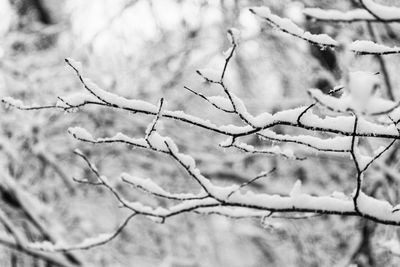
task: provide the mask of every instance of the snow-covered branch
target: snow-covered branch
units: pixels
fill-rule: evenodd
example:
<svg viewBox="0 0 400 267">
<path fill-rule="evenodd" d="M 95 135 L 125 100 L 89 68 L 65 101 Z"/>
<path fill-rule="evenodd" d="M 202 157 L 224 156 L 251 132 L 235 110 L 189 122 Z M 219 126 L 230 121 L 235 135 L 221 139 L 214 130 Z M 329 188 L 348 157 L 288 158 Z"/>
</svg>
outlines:
<svg viewBox="0 0 400 267">
<path fill-rule="evenodd" d="M 118 236 L 133 218 L 144 216 L 161 223 L 170 218 L 184 213 L 217 214 L 233 218 L 277 218 L 289 213 L 295 214 L 292 218 L 306 218 L 327 214 L 357 216 L 388 225 L 400 225 L 400 214 L 397 208 L 388 202 L 365 194 L 363 190 L 367 170 L 400 139 L 400 102 L 385 99 L 378 94 L 379 78 L 376 73 L 360 72 L 349 73 L 346 85 L 335 87 L 327 94 L 318 89 L 308 90 L 313 103 L 272 113 L 266 112 L 256 115 L 251 114 L 244 101 L 234 94 L 226 81 L 228 67 L 239 46 L 240 35 L 237 29 L 229 29 L 230 47 L 225 54 L 225 61 L 220 71 L 208 68 L 196 70 L 203 80 L 218 87 L 221 95 L 209 96 L 187 86 L 186 89 L 212 106 L 237 120 L 237 125 L 228 124 L 218 125 L 207 118 L 193 116 L 183 111 L 167 109 L 163 97 L 157 105 L 146 101 L 124 97 L 101 88 L 85 76 L 81 64 L 72 59 L 65 59 L 66 63 L 73 71 L 83 87 L 83 91 L 64 96 L 59 96 L 56 104 L 43 106 L 35 104 L 29 105 L 10 97 L 5 97 L 1 100 L 7 105 L 23 110 L 56 109 L 64 112 L 92 106 L 129 112 L 136 115 L 146 115 L 154 118 L 140 137 L 133 137 L 118 132 L 113 136 L 97 137 L 84 128 L 79 126 L 69 127 L 68 132 L 77 140 L 95 145 L 121 144 L 159 154 L 165 155 L 182 169 L 188 178 L 188 183 L 195 183 L 198 187 L 184 192 L 173 192 L 156 183 L 154 178 L 144 178 L 134 174 L 120 173 L 118 181 L 149 194 L 153 197 L 163 199 L 164 206 L 148 205 L 140 199 L 132 202 L 126 192 L 122 192 L 105 176 L 85 154 L 78 150 L 74 153 L 85 161 L 96 181 L 74 178 L 75 182 L 104 187 L 129 214 L 113 232 L 88 238 L 74 245 L 69 245 L 53 240 L 31 243 L 21 239 L 0 211 L 0 221 L 13 237 L 16 245 L 31 251 L 64 252 L 74 250 L 88 249 L 108 243 Z M 337 191 L 327 195 L 317 195 L 305 192 L 299 179 L 285 194 L 253 193 L 248 187 L 256 181 L 273 174 L 270 172 L 263 172 L 246 182 L 224 186 L 214 184 L 197 165 L 190 152 L 182 153 L 173 139 L 160 133 L 159 122 L 166 119 L 176 121 L 192 126 L 192 130 L 201 129 L 225 137 L 226 141 L 219 144 L 222 148 L 233 148 L 245 153 L 284 157 L 288 160 L 305 160 L 301 153 L 309 150 L 328 156 L 332 154 L 353 161 L 356 174 L 351 178 L 354 183 L 354 191 L 350 196 Z M 280 30 L 317 46 L 335 48 L 340 44 L 327 35 L 306 32 L 289 20 L 272 14 L 268 8 L 258 7 L 249 10 Z M 364 20 L 379 19 L 393 20 L 397 11 L 393 11 L 390 16 L 386 14 L 385 8 L 370 1 L 363 1 L 367 13 L 357 12 L 341 14 L 329 10 L 329 16 L 318 10 L 305 11 L 310 16 L 354 21 L 357 13 Z M 361 54 L 400 54 L 400 48 L 380 45 L 370 41 L 356 41 L 349 45 L 351 51 Z M 360 138 L 375 139 L 382 138 L 385 145 L 364 152 Z M 252 144 L 249 137 L 260 139 L 256 146 Z M 343 93 L 338 97 L 332 96 L 339 91 Z"/>
<path fill-rule="evenodd" d="M 395 22 L 400 21 L 400 8 L 379 5 L 369 0 L 360 1 L 363 5 L 363 9 L 356 9 L 351 11 L 345 12 L 334 10 L 324 10 L 316 8 L 309 8 L 304 10 L 305 15 L 318 20 L 341 22 L 366 21 Z M 325 34 L 313 34 L 302 29 L 289 19 L 287 18 L 282 18 L 272 13 L 268 7 L 254 7 L 249 10 L 254 14 L 265 20 L 273 26 L 281 31 L 289 34 L 293 36 L 304 40 L 323 49 L 327 47 L 334 48 L 341 45 L 331 37 Z M 381 55 L 398 54 L 400 51 L 398 47 L 390 47 L 370 41 L 358 40 L 353 42 L 349 45 L 348 49 L 353 52 L 360 55 Z"/>
<path fill-rule="evenodd" d="M 270 9 L 267 7 L 254 7 L 249 10 L 254 14 L 260 17 L 268 22 L 273 26 L 282 31 L 296 37 L 307 41 L 312 44 L 319 46 L 323 48 L 328 47 L 332 48 L 336 47 L 340 44 L 331 37 L 325 34 L 314 34 L 305 31 L 295 24 L 289 19 L 280 17 L 276 15 L 271 13 Z"/>
<path fill-rule="evenodd" d="M 222 74 L 217 82 L 221 85 L 234 111 L 247 125 L 243 126 L 217 126 L 210 122 L 181 112 L 162 110 L 162 99 L 158 107 L 149 103 L 138 100 L 130 100 L 103 90 L 82 76 L 80 67 L 68 60 L 68 64 L 74 69 L 86 89 L 91 94 L 68 97 L 64 97 L 62 102 L 57 103 L 57 107 L 61 107 L 67 110 L 73 107 L 95 104 L 155 116 L 154 121 L 149 125 L 144 138 L 133 138 L 120 133 L 113 137 L 95 138 L 85 129 L 78 127 L 71 127 L 68 132 L 78 140 L 95 144 L 114 143 L 120 143 L 169 155 L 175 160 L 200 187 L 202 191 L 198 193 L 171 193 L 148 180 L 122 174 L 123 181 L 154 195 L 160 197 L 184 202 L 168 209 L 162 208 L 153 208 L 137 203 L 131 203 L 124 199 L 117 190 L 110 185 L 107 179 L 99 174 L 96 169 L 81 153 L 76 152 L 85 159 L 98 180 L 97 184 L 105 186 L 117 199 L 121 205 L 139 215 L 144 215 L 164 219 L 183 212 L 192 211 L 207 207 L 213 207 L 224 206 L 232 208 L 238 207 L 269 212 L 308 212 L 334 214 L 358 215 L 388 224 L 398 224 L 397 217 L 388 216 L 380 217 L 375 216 L 372 211 L 354 207 L 351 199 L 346 200 L 329 197 L 317 197 L 304 194 L 304 203 L 293 199 L 296 194 L 292 194 L 288 197 L 264 194 L 241 194 L 236 186 L 221 188 L 212 184 L 197 168 L 192 158 L 179 152 L 177 146 L 170 138 L 161 136 L 156 129 L 157 121 L 163 118 L 170 118 L 181 121 L 223 134 L 231 138 L 221 146 L 236 148 L 248 153 L 255 153 L 279 155 L 289 158 L 299 159 L 289 150 L 283 150 L 278 146 L 259 149 L 236 140 L 242 136 L 255 134 L 268 140 L 289 144 L 296 144 L 314 149 L 320 152 L 339 152 L 344 155 L 351 154 L 358 165 L 358 171 L 360 175 L 377 157 L 369 157 L 369 161 L 363 164 L 359 162 L 356 139 L 362 136 L 369 137 L 381 137 L 393 140 L 399 139 L 399 133 L 396 124 L 400 117 L 396 103 L 391 102 L 392 108 L 388 108 L 385 112 L 379 109 L 389 103 L 386 99 L 378 106 L 376 101 L 369 105 L 364 106 L 367 110 L 372 109 L 373 114 L 390 116 L 393 122 L 384 124 L 371 121 L 360 113 L 355 126 L 354 115 L 349 110 L 358 112 L 357 106 L 353 106 L 353 102 L 344 96 L 338 99 L 323 94 L 315 90 L 309 91 L 313 98 L 321 105 L 337 112 L 340 115 L 322 118 L 312 113 L 312 108 L 316 105 L 281 111 L 274 114 L 264 113 L 256 117 L 249 114 L 243 102 L 224 85 Z M 338 134 L 334 137 L 325 139 L 310 135 L 299 135 L 277 134 L 271 128 L 277 125 L 287 125 L 310 130 Z M 361 184 L 357 188 L 357 204 L 361 195 Z M 377 154 L 380 155 L 391 146 Z M 21 104 L 15 106 L 26 107 Z M 10 101 L 7 97 L 4 101 Z"/>
<path fill-rule="evenodd" d="M 373 22 L 391 23 L 396 22 L 400 22 L 400 8 L 392 6 L 387 6 L 375 3 L 371 0 L 361 0 L 360 2 L 363 8 L 359 8 L 348 11 L 333 10 L 329 10 L 318 8 L 307 8 L 302 12 L 306 15 L 314 19 L 319 21 L 334 22 L 344 22 L 349 23 L 362 21 Z"/>
</svg>

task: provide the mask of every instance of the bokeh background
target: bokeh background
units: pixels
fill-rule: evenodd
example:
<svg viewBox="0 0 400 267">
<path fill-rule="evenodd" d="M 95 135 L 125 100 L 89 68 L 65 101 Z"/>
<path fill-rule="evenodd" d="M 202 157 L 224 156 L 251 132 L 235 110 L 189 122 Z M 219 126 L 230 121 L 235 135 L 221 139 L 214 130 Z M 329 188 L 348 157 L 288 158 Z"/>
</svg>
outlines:
<svg viewBox="0 0 400 267">
<path fill-rule="evenodd" d="M 206 83 L 194 71 L 205 67 L 221 69 L 225 59 L 223 52 L 228 48 L 227 29 L 234 27 L 241 31 L 240 45 L 227 72 L 227 82 L 231 90 L 243 99 L 254 114 L 264 111 L 273 112 L 311 103 L 306 91 L 309 87 L 328 90 L 341 83 L 349 70 L 381 71 L 378 62 L 373 56 L 353 56 L 340 47 L 337 51 L 322 50 L 271 28 L 249 12 L 248 7 L 266 5 L 281 17 L 287 17 L 312 33 L 327 33 L 344 44 L 359 39 L 371 39 L 364 23 L 344 24 L 320 23 L 306 18 L 301 11 L 307 6 L 348 10 L 357 6 L 357 1 L 300 1 L 278 0 L 252 1 L 226 0 L 212 1 L 190 0 L 0 0 L 0 96 L 13 96 L 31 104 L 54 104 L 59 96 L 81 91 L 83 86 L 63 61 L 68 56 L 82 62 L 86 75 L 106 90 L 130 98 L 141 99 L 155 103 L 164 96 L 167 109 L 183 111 L 219 123 L 239 123 L 237 119 L 217 111 L 183 88 L 187 86 L 208 95 L 221 95 L 220 88 Z M 120 173 L 125 172 L 150 178 L 175 192 L 191 191 L 194 185 L 171 159 L 120 145 L 92 146 L 75 141 L 66 133 L 69 126 L 83 126 L 98 136 L 113 136 L 117 131 L 141 138 L 151 118 L 94 107 L 86 108 L 70 113 L 48 110 L 26 112 L 8 108 L 3 105 L 0 110 L 0 208 L 31 241 L 47 240 L 49 235 L 55 240 L 74 244 L 86 237 L 113 230 L 127 214 L 103 188 L 73 183 L 72 177 L 92 177 L 84 164 L 71 152 L 76 148 L 81 149 L 128 199 L 159 205 L 164 203 L 123 184 L 117 179 Z M 306 219 L 236 220 L 214 215 L 183 214 L 158 225 L 146 218 L 136 218 L 117 239 L 101 247 L 71 253 L 81 266 L 152 266 L 175 267 L 230 266 L 348 266 L 353 263 L 359 266 L 398 266 L 400 259 L 378 244 L 397 234 L 397 228 L 376 224 L 355 218 L 320 216 Z M 172 121 L 162 121 L 161 134 L 171 136 L 183 151 L 193 156 L 204 174 L 217 184 L 242 183 L 262 171 L 277 168 L 273 174 L 251 185 L 250 190 L 287 195 L 296 180 L 300 179 L 309 194 L 329 194 L 336 190 L 350 194 L 354 185 L 354 170 L 351 161 L 331 155 L 308 154 L 308 160 L 299 162 L 279 158 L 249 155 L 217 147 L 224 137 Z M 397 155 L 393 152 L 390 158 L 369 173 L 368 178 L 372 181 L 366 191 L 393 203 L 399 203 Z M 45 261 L 0 245 L 0 266 L 55 266 Z M 376 25 L 380 40 L 389 45 L 400 44 L 399 25 Z M 399 96 L 398 56 L 385 57 L 395 95 Z M 247 143 L 259 145 L 261 141 L 253 137 Z M 397 1 L 379 1 L 388 4 L 398 5 Z M 80 266 L 70 259 L 71 266 Z"/>
</svg>

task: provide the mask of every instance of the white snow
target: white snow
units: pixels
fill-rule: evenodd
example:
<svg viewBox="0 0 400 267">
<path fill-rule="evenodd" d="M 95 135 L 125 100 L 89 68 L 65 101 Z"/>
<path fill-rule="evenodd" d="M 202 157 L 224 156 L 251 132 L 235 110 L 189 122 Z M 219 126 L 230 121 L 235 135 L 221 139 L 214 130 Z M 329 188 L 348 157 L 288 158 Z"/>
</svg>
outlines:
<svg viewBox="0 0 400 267">
<path fill-rule="evenodd" d="M 226 111 L 231 112 L 233 111 L 233 107 L 232 104 L 228 98 L 220 96 L 209 96 L 211 97 L 207 97 L 207 98 L 210 102 L 211 103 L 218 108 Z"/>
<path fill-rule="evenodd" d="M 6 97 L 4 97 L 0 100 L 6 104 L 6 106 L 12 106 L 19 109 L 26 109 L 37 108 L 41 106 L 35 103 L 30 105 L 29 106 L 24 104 L 22 100 L 16 99 L 12 97 L 8 96 Z"/>
<path fill-rule="evenodd" d="M 367 8 L 378 17 L 381 19 L 388 20 L 396 20 L 400 19 L 400 8 L 395 6 L 389 6 L 378 4 L 374 2 L 371 0 L 363 0 L 364 3 Z"/>
<path fill-rule="evenodd" d="M 307 8 L 303 10 L 304 14 L 319 20 L 325 20 L 340 21 L 347 22 L 355 20 L 374 20 L 374 17 L 367 11 L 363 9 L 356 9 L 348 11 L 330 10 L 323 9 L 317 8 Z"/>
<path fill-rule="evenodd" d="M 394 46 L 396 47 L 390 47 L 380 44 L 375 43 L 371 41 L 363 40 L 356 40 L 349 45 L 349 49 L 357 53 L 366 53 L 377 54 L 396 53 L 400 53 L 400 47 Z"/>
<path fill-rule="evenodd" d="M 349 150 L 351 145 L 351 137 L 347 136 L 336 136 L 331 138 L 327 138 L 323 139 L 315 136 L 307 135 L 300 135 L 294 136 L 286 134 L 287 135 L 281 134 L 277 134 L 270 130 L 267 129 L 260 132 L 264 137 L 272 139 L 276 141 L 288 142 L 292 142 L 305 145 L 309 145 L 316 149 L 327 150 L 327 149 L 332 150 L 340 151 L 345 150 Z"/>
<path fill-rule="evenodd" d="M 374 90 L 379 87 L 380 83 L 379 76 L 374 74 L 375 73 L 361 71 L 349 72 L 349 79 L 347 88 L 350 92 L 351 97 L 353 105 L 359 110 L 363 110 L 368 105 L 370 100 L 376 92 Z"/>
<path fill-rule="evenodd" d="M 233 49 L 233 47 L 229 47 L 228 49 L 222 52 L 222 54 L 226 57 L 228 57 L 231 53 Z"/>
<path fill-rule="evenodd" d="M 283 156 L 289 159 L 296 159 L 296 158 L 292 149 L 286 148 L 282 148 L 278 146 L 264 147 L 260 148 L 256 148 L 253 146 L 240 142 L 234 143 L 236 147 L 246 151 L 246 152 L 253 153 L 259 153 L 277 155 Z"/>
<path fill-rule="evenodd" d="M 231 28 L 227 31 L 229 32 L 227 38 L 228 36 L 228 40 L 232 43 L 236 43 L 237 44 L 240 40 L 240 30 L 239 30 L 235 28 Z"/>
<path fill-rule="evenodd" d="M 23 108 L 25 107 L 24 103 L 20 100 L 19 99 L 15 99 L 12 97 L 3 97 L 2 100 L 4 102 L 7 104 L 8 104 L 17 108 Z"/>
<path fill-rule="evenodd" d="M 93 142 L 95 142 L 95 140 L 91 134 L 85 129 L 80 127 L 70 127 L 69 129 L 68 127 L 68 132 L 76 138 L 79 139 L 86 141 Z"/>
<path fill-rule="evenodd" d="M 270 9 L 267 7 L 254 7 L 250 9 L 250 10 L 261 18 L 265 19 L 269 22 L 274 26 L 281 30 L 290 34 L 301 38 L 310 42 L 325 46 L 337 46 L 338 42 L 326 34 L 311 34 L 310 32 L 306 32 L 295 24 L 289 19 L 280 17 L 271 13 Z"/>
<path fill-rule="evenodd" d="M 362 80 L 358 80 L 351 85 L 355 89 L 352 94 L 345 93 L 339 98 L 333 97 L 325 94 L 318 89 L 310 89 L 309 92 L 312 98 L 314 98 L 317 102 L 323 106 L 335 111 L 345 113 L 349 110 L 357 111 L 367 115 L 379 114 L 379 115 L 388 113 L 398 106 L 398 103 L 377 96 L 376 92 L 373 92 L 374 86 L 377 86 L 379 80 L 372 80 L 372 86 L 368 85 L 368 79 L 361 79 Z M 366 83 L 358 85 L 354 83 Z"/>
<path fill-rule="evenodd" d="M 140 178 L 136 176 L 132 176 L 126 173 L 122 173 L 121 176 L 122 180 L 127 181 L 132 184 L 149 192 L 161 195 L 169 195 L 169 193 L 167 192 L 158 185 L 151 179 L 146 179 Z"/>
<path fill-rule="evenodd" d="M 82 73 L 83 70 L 82 63 L 71 58 L 66 58 L 65 61 L 66 59 L 67 63 L 74 67 L 78 72 Z"/>
<path fill-rule="evenodd" d="M 204 194 L 200 195 L 196 195 L 188 193 L 176 194 L 168 192 L 161 187 L 152 180 L 153 179 L 148 178 L 146 179 L 135 176 L 130 175 L 126 173 L 122 173 L 121 175 L 121 179 L 149 193 L 151 193 L 162 196 L 173 198 L 181 199 L 197 197 L 204 196 Z"/>
<path fill-rule="evenodd" d="M 362 192 L 361 192 L 358 199 L 358 206 L 360 211 L 374 217 L 386 220 L 400 221 L 400 213 L 398 212 L 392 213 L 393 207 L 389 202 L 382 200 L 377 199 L 366 195 Z"/>
<path fill-rule="evenodd" d="M 219 143 L 219 146 L 223 147 L 227 147 L 231 145 L 233 142 L 233 138 L 231 137 L 226 138 L 224 141 L 223 141 Z"/>
<path fill-rule="evenodd" d="M 79 75 L 86 90 L 96 98 L 102 102 L 108 105 L 115 106 L 133 111 L 139 110 L 143 112 L 150 113 L 157 113 L 157 108 L 156 106 L 145 101 L 133 99 L 128 99 L 124 97 L 106 91 L 100 88 L 99 86 L 89 79 L 83 76 L 83 71 L 82 67 L 80 63 L 72 59 L 65 59 L 69 64 L 75 68 Z M 72 95 L 70 100 L 82 103 L 83 96 L 76 95 Z M 93 97 L 88 99 L 93 100 Z"/>
<path fill-rule="evenodd" d="M 350 199 L 349 196 L 346 195 L 342 192 L 335 191 L 330 195 L 335 198 L 344 200 L 348 200 Z"/>
<path fill-rule="evenodd" d="M 100 100 L 105 102 L 119 107 L 128 109 L 133 110 L 140 110 L 149 113 L 156 113 L 158 107 L 145 101 L 133 99 L 128 99 L 124 97 L 108 92 L 102 89 L 89 79 L 87 78 L 83 78 L 84 82 L 91 92 Z"/>
<path fill-rule="evenodd" d="M 248 205 L 253 205 L 267 209 L 291 209 L 295 208 L 299 209 L 320 210 L 334 210 L 338 212 L 349 212 L 354 211 L 352 200 L 347 200 L 339 199 L 329 196 L 313 196 L 306 194 L 298 192 L 297 187 L 294 193 L 295 197 L 287 196 L 274 195 L 264 194 L 257 194 L 250 191 L 243 194 L 233 194 L 229 199 L 234 202 L 239 202 Z"/>
<path fill-rule="evenodd" d="M 205 68 L 197 70 L 197 73 L 201 75 L 204 78 L 209 81 L 211 81 L 215 82 L 219 81 L 221 77 L 221 73 L 218 71 L 214 69 L 210 68 Z"/>
<path fill-rule="evenodd" d="M 375 3 L 371 0 L 363 0 L 365 5 L 373 14 L 372 14 L 364 9 L 355 9 L 348 11 L 330 10 L 326 10 L 318 8 L 308 8 L 304 9 L 303 13 L 309 16 L 319 20 L 327 20 L 348 22 L 365 20 L 370 21 L 377 20 L 377 18 L 373 15 L 374 13 L 377 17 L 383 20 L 400 20 L 400 8 L 393 6 L 387 6 Z"/>
<path fill-rule="evenodd" d="M 160 207 L 155 208 L 148 206 L 144 205 L 143 203 L 137 202 L 130 202 L 125 204 L 131 209 L 139 213 L 142 213 L 148 215 L 156 215 L 165 216 L 167 213 L 168 215 L 168 210 Z"/>
<path fill-rule="evenodd" d="M 211 207 L 209 208 L 201 208 L 197 210 L 198 212 L 206 214 L 211 214 L 216 213 L 222 215 L 228 216 L 233 218 L 237 218 L 246 217 L 246 218 L 251 217 L 261 217 L 269 215 L 270 213 L 269 211 L 265 211 L 253 210 L 247 208 L 237 207 L 232 207 L 234 208 L 228 207 Z"/>
<path fill-rule="evenodd" d="M 86 93 L 76 92 L 78 93 L 74 93 L 67 96 L 61 97 L 62 100 L 58 100 L 56 106 L 60 107 L 67 108 L 71 106 L 78 106 L 83 104 L 86 102 L 99 102 L 99 100 L 94 96 L 92 94 Z"/>
<path fill-rule="evenodd" d="M 289 195 L 291 198 L 295 198 L 301 195 L 302 193 L 301 189 L 302 185 L 302 182 L 299 180 L 297 180 L 293 186 L 292 190 L 290 191 Z"/>
</svg>

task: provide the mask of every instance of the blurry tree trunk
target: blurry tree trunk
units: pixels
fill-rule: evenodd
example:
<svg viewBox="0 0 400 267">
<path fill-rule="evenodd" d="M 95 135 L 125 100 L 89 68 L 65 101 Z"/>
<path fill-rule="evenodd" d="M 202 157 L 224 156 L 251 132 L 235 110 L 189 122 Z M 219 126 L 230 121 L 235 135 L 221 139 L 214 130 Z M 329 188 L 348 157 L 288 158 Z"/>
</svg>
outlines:
<svg viewBox="0 0 400 267">
<path fill-rule="evenodd" d="M 17 263 L 18 262 L 17 257 L 14 252 L 11 252 L 10 255 L 10 259 L 11 267 L 16 267 L 18 266 Z"/>
<path fill-rule="evenodd" d="M 352 262 L 361 267 L 371 267 L 376 266 L 376 262 L 374 256 L 373 257 L 372 239 L 374 232 L 376 228 L 376 223 L 369 221 L 365 220 L 361 220 L 360 222 L 361 226 L 360 233 L 361 231 L 361 240 L 359 245 L 356 251 L 353 255 L 353 259 Z"/>
<path fill-rule="evenodd" d="M 360 220 L 360 231 L 361 239 L 359 244 L 356 250 L 352 255 L 351 262 L 356 264 L 357 266 L 364 267 L 371 267 L 376 266 L 376 261 L 374 255 L 374 250 L 372 244 L 373 236 L 377 226 L 378 225 L 374 222 L 366 220 Z M 375 196 L 378 190 L 381 186 L 381 182 L 376 182 L 371 191 L 370 195 Z"/>
<path fill-rule="evenodd" d="M 28 221 L 39 232 L 41 237 L 45 240 L 56 242 L 56 238 L 49 228 L 43 224 L 40 218 L 39 214 L 35 213 L 36 211 L 32 203 L 26 203 L 29 199 L 24 196 L 23 188 L 19 186 L 13 177 L 5 174 L 0 175 L 0 203 L 4 206 L 8 206 L 8 209 L 13 212 L 13 215 L 20 216 Z M 72 265 L 81 266 L 82 264 L 81 260 L 72 252 L 67 251 L 62 253 L 63 255 Z M 29 234 L 25 229 L 24 234 L 29 238 Z"/>
<path fill-rule="evenodd" d="M 20 23 L 24 21 L 26 17 L 30 17 L 30 19 L 34 20 L 46 25 L 50 25 L 54 23 L 54 19 L 52 15 L 50 10 L 46 7 L 43 0 L 9 0 L 14 7 L 19 18 L 19 25 L 24 27 L 24 23 Z"/>
<path fill-rule="evenodd" d="M 34 36 L 34 46 L 40 50 L 46 49 L 54 45 L 57 37 L 57 32 L 52 31 L 48 32 L 43 31 L 44 28 L 55 25 L 61 21 L 63 9 L 59 7 L 65 2 L 62 0 L 53 1 L 37 0 L 9 0 L 13 7 L 17 16 L 16 17 L 16 31 Z M 18 42 L 15 45 L 24 51 L 24 44 L 26 40 L 23 39 Z"/>
</svg>

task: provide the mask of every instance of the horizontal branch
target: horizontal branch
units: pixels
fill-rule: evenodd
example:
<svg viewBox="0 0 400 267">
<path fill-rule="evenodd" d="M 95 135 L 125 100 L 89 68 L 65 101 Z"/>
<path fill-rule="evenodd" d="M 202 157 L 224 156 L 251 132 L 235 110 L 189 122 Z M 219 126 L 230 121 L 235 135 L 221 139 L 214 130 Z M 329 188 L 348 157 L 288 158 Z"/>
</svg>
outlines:
<svg viewBox="0 0 400 267">
<path fill-rule="evenodd" d="M 387 6 L 375 3 L 370 0 L 364 0 L 360 2 L 364 8 L 359 8 L 348 11 L 333 10 L 329 10 L 317 8 L 308 8 L 304 9 L 303 13 L 307 16 L 319 21 L 332 22 L 343 22 L 347 23 L 360 22 L 376 22 L 387 23 L 400 22 L 400 7 Z"/>
<path fill-rule="evenodd" d="M 117 237 L 127 225 L 132 218 L 136 215 L 136 213 L 132 213 L 122 222 L 114 232 L 97 235 L 96 237 L 87 238 L 80 243 L 75 245 L 53 244 L 47 241 L 43 242 L 31 243 L 29 247 L 30 249 L 51 252 L 62 252 L 78 250 L 87 250 L 99 246 L 103 245 L 108 243 Z"/>
<path fill-rule="evenodd" d="M 180 203 L 174 206 L 167 208 L 152 208 L 143 206 L 141 203 L 124 203 L 125 206 L 139 214 L 164 219 L 186 212 L 190 212 L 195 211 L 201 208 L 209 208 L 222 206 L 227 207 L 239 207 L 251 210 L 278 212 L 307 212 L 319 214 L 336 214 L 360 216 L 383 224 L 396 225 L 400 225 L 400 213 L 393 212 L 394 207 L 387 202 L 369 197 L 360 192 L 357 200 L 358 206 L 356 211 L 352 198 L 336 193 L 331 196 L 312 196 L 301 192 L 301 184 L 296 183 L 289 195 L 285 196 L 265 194 L 257 194 L 252 192 L 248 192 L 244 194 L 239 191 L 241 185 L 235 185 L 227 187 L 214 186 L 208 179 L 201 175 L 200 170 L 196 169 L 195 162 L 189 156 L 179 153 L 172 140 L 158 136 L 162 140 L 169 140 L 164 144 L 159 140 L 152 140 L 159 145 L 152 144 L 150 147 L 144 139 L 135 139 L 131 138 L 130 144 L 136 146 L 149 149 L 159 153 L 169 153 L 185 170 L 189 175 L 200 184 L 207 193 L 207 197 L 196 199 L 184 200 Z M 81 136 L 72 130 L 71 132 L 78 140 L 94 143 L 105 143 L 104 141 L 109 140 L 115 142 L 126 142 L 128 138 L 124 136 L 121 141 L 117 137 L 96 139 L 88 136 Z M 141 184 L 148 191 L 158 194 L 165 195 L 164 190 L 160 191 L 160 188 L 143 181 L 134 180 L 133 184 Z M 378 156 L 382 155 L 378 152 Z"/>
<path fill-rule="evenodd" d="M 268 22 L 272 25 L 280 30 L 293 36 L 304 40 L 314 45 L 322 47 L 328 47 L 332 48 L 336 47 L 340 44 L 332 38 L 326 34 L 312 34 L 303 30 L 295 24 L 290 20 L 286 18 L 282 18 L 276 15 L 272 14 L 268 7 L 254 7 L 249 10 L 254 14 L 260 17 Z"/>
<path fill-rule="evenodd" d="M 399 54 L 400 52 L 400 47 L 389 47 L 382 44 L 378 44 L 371 41 L 363 40 L 358 40 L 353 42 L 349 45 L 349 49 L 354 52 L 361 55 L 384 55 Z"/>
</svg>

